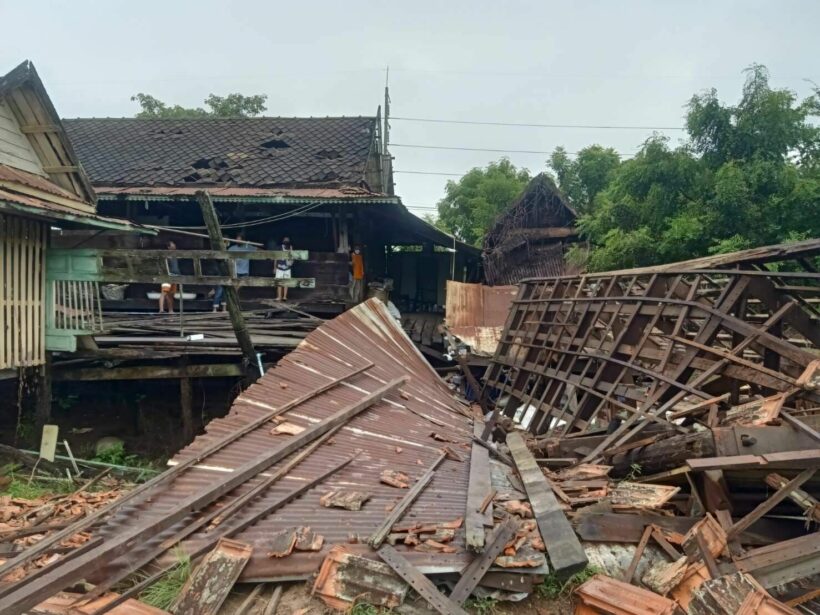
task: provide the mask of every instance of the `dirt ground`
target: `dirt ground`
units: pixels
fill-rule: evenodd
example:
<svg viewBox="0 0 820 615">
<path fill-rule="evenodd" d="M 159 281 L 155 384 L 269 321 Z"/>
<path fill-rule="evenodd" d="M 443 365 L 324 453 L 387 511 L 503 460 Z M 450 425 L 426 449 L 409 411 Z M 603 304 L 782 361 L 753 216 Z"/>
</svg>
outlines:
<svg viewBox="0 0 820 615">
<path fill-rule="evenodd" d="M 478 615 L 567 615 L 572 613 L 573 609 L 569 598 L 564 598 L 554 601 L 544 599 L 532 594 L 528 599 L 520 603 L 498 602 L 489 610 L 467 608 L 468 612 Z M 320 600 L 310 595 L 310 583 L 292 583 L 287 585 L 283 593 L 276 612 L 277 615 L 329 615 L 340 613 L 329 608 Z M 219 611 L 219 615 L 234 615 L 253 589 L 253 584 L 244 584 L 236 587 Z M 247 615 L 261 615 L 271 596 L 273 585 L 269 588 L 265 588 L 257 598 L 252 608 Z"/>
</svg>

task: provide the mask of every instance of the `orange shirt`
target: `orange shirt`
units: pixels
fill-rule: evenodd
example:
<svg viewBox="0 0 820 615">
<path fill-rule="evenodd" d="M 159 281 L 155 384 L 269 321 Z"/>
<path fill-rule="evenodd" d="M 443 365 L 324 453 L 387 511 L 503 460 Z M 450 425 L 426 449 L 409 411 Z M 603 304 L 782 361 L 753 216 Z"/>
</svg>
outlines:
<svg viewBox="0 0 820 615">
<path fill-rule="evenodd" d="M 364 278 L 364 266 L 363 255 L 361 254 L 352 253 L 351 257 L 353 273 L 353 279 L 360 280 Z"/>
</svg>

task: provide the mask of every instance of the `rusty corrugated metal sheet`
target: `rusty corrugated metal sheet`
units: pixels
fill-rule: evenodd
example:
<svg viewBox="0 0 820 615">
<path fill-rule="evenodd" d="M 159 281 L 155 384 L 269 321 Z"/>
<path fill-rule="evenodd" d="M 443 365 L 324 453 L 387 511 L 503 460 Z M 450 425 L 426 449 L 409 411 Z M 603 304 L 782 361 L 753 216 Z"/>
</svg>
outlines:
<svg viewBox="0 0 820 615">
<path fill-rule="evenodd" d="M 492 356 L 500 339 L 508 312 L 517 292 L 517 286 L 491 286 L 447 281 L 446 313 L 445 322 L 449 331 L 471 347 L 476 355 Z"/>
<path fill-rule="evenodd" d="M 59 186 L 46 177 L 39 176 L 32 173 L 11 167 L 7 165 L 0 164 L 0 181 L 5 182 L 11 182 L 22 185 L 55 195 L 65 199 L 69 199 L 87 207 L 92 206 L 77 198 L 77 195 Z"/>
<path fill-rule="evenodd" d="M 207 443 L 331 380 L 373 361 L 374 367 L 285 414 L 286 421 L 306 427 L 353 403 L 393 379 L 406 375 L 411 379 L 402 388 L 403 395 L 392 394 L 346 424 L 334 437 L 235 517 L 224 522 L 226 528 L 240 521 L 243 514 L 261 510 L 301 482 L 316 476 L 357 451 L 362 451 L 356 460 L 301 497 L 232 537 L 253 546 L 255 551 L 240 580 L 304 578 L 316 571 L 328 550 L 335 544 L 366 540 L 406 492 L 381 483 L 378 478 L 384 469 L 400 470 L 417 479 L 438 455 L 442 444 L 431 436 L 437 432 L 455 441 L 447 445 L 463 454 L 463 461 L 444 460 L 431 483 L 410 508 L 404 520 L 435 524 L 461 517 L 465 512 L 472 427 L 466 408 L 458 403 L 379 300 L 371 299 L 318 328 L 262 378 L 238 397 L 227 416 L 210 422 L 206 431 L 172 461 L 178 463 L 204 448 Z M 289 436 L 270 435 L 271 422 L 238 439 L 181 476 L 148 501 L 121 511 L 100 530 L 100 535 L 112 536 L 149 517 L 159 518 L 175 504 L 211 483 L 218 473 L 229 472 Z M 269 538 L 276 530 L 307 525 L 326 539 L 321 552 L 295 552 L 281 560 L 266 556 Z M 469 560 L 461 534 L 455 540 L 459 553 L 447 554 L 407 551 L 407 558 L 426 572 L 460 571 Z M 367 491 L 372 496 L 360 511 L 322 508 L 318 500 L 327 490 L 340 488 Z M 194 516 L 114 562 L 101 576 L 112 577 L 117 569 L 130 570 L 129 561 L 190 523 Z M 214 505 L 222 506 L 254 487 L 257 481 L 252 479 Z M 351 544 L 351 552 L 374 553 L 362 544 Z M 202 532 L 185 544 L 193 548 L 205 538 Z"/>
</svg>

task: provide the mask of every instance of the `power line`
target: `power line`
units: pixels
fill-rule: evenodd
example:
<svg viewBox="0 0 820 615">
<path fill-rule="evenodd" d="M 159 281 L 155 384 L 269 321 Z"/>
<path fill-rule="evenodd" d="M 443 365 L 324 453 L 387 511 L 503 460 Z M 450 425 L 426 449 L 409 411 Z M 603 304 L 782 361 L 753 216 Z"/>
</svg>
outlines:
<svg viewBox="0 0 820 615">
<path fill-rule="evenodd" d="M 615 130 L 686 130 L 681 126 L 646 126 L 618 125 L 598 125 L 576 124 L 549 124 L 502 122 L 459 120 L 401 117 L 391 116 L 390 121 L 402 121 L 475 125 L 502 126 L 518 127 L 541 128 L 582 129 Z"/>
<path fill-rule="evenodd" d="M 441 172 L 419 171 L 397 170 L 393 170 L 393 173 L 413 174 L 424 175 L 451 176 L 449 177 L 460 177 L 467 173 L 445 173 Z"/>
<path fill-rule="evenodd" d="M 448 150 L 473 151 L 503 153 L 537 154 L 541 155 L 546 154 L 551 154 L 555 151 L 527 150 L 501 149 L 493 148 L 481 148 L 454 146 L 447 146 L 427 145 L 390 143 L 390 147 L 400 147 L 426 149 Z M 616 153 L 620 156 L 630 156 L 633 154 Z M 578 152 L 567 152 L 568 155 L 578 155 Z"/>
</svg>

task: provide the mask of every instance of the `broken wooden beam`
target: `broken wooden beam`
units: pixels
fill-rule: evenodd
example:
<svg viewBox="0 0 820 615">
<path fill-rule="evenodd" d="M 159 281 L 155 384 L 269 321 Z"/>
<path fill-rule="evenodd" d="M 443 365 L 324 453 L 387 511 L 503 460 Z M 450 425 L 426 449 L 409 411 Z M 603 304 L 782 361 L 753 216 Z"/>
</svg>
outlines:
<svg viewBox="0 0 820 615">
<path fill-rule="evenodd" d="M 472 562 L 463 570 L 459 579 L 450 596 L 451 599 L 460 604 L 464 603 L 487 572 L 496 558 L 504 549 L 507 544 L 513 537 L 519 526 L 513 517 L 509 517 L 494 529 L 483 553 L 476 555 Z"/>
<path fill-rule="evenodd" d="M 393 525 L 399 521 L 408 509 L 426 487 L 433 478 L 436 469 L 446 456 L 446 452 L 441 451 L 427 470 L 410 489 L 393 509 L 387 517 L 368 539 L 368 544 L 374 548 L 379 548 L 382 544 L 390 532 Z"/>
<path fill-rule="evenodd" d="M 759 505 L 752 511 L 732 526 L 727 533 L 730 539 L 736 537 L 792 493 L 797 488 L 809 480 L 816 472 L 818 468 L 808 468 L 789 481 L 770 497 L 765 501 Z"/>
<path fill-rule="evenodd" d="M 507 443 L 531 504 L 536 522 L 547 550 L 551 565 L 559 578 L 567 578 L 584 569 L 588 565 L 588 560 L 581 544 L 550 486 L 525 443 L 521 433 L 511 432 L 507 437 Z"/>
<path fill-rule="evenodd" d="M 803 509 L 807 516 L 816 522 L 820 522 L 820 506 L 815 498 L 805 491 L 796 487 L 787 497 Z M 786 478 L 776 473 L 771 473 L 766 476 L 764 480 L 768 485 L 776 490 L 784 488 L 790 482 Z"/>
<path fill-rule="evenodd" d="M 465 518 L 465 528 L 466 542 L 468 549 L 478 552 L 484 549 L 485 541 L 484 520 L 485 500 L 492 492 L 489 459 L 489 451 L 485 448 L 473 441 L 471 446 L 470 469 Z M 477 436 L 483 429 L 483 425 L 476 421 L 474 427 Z"/>
<path fill-rule="evenodd" d="M 379 550 L 379 556 L 386 563 L 420 595 L 428 604 L 442 615 L 469 615 L 460 606 L 440 592 L 433 583 L 391 546 L 383 545 Z"/>
</svg>

